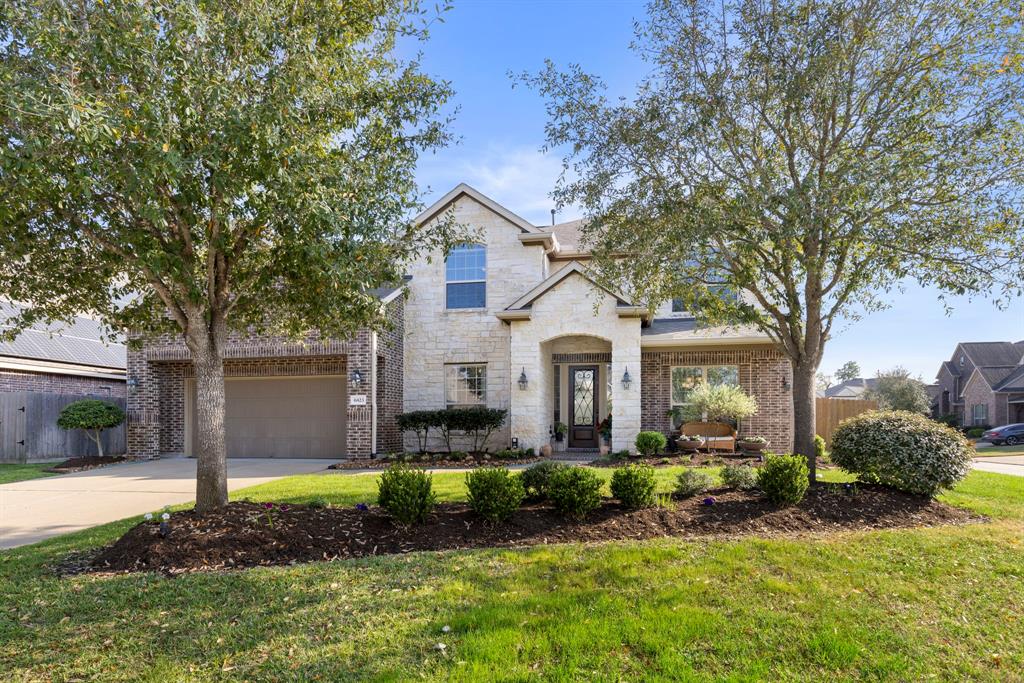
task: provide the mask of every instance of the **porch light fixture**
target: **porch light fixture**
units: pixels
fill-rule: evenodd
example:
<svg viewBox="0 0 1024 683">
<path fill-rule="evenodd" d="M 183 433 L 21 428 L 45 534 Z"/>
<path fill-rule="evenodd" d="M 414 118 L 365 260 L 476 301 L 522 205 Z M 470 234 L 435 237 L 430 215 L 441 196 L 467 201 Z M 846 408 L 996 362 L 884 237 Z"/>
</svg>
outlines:
<svg viewBox="0 0 1024 683">
<path fill-rule="evenodd" d="M 785 391 L 789 391 L 791 387 L 788 377 L 784 377 L 782 381 L 782 390 Z"/>
<path fill-rule="evenodd" d="M 632 382 L 632 378 L 629 372 L 627 367 L 622 378 L 622 385 L 625 390 L 628 390 L 630 387 Z"/>
<path fill-rule="evenodd" d="M 363 381 L 363 375 L 359 369 L 354 369 L 350 375 L 351 382 L 357 386 L 361 385 Z"/>
<path fill-rule="evenodd" d="M 518 385 L 521 390 L 526 390 L 528 385 L 528 380 L 527 376 L 525 372 L 525 367 L 523 367 L 521 374 L 518 380 Z"/>
<path fill-rule="evenodd" d="M 138 384 L 138 379 L 134 377 L 130 377 L 126 380 L 126 384 L 129 389 L 133 389 L 137 388 Z"/>
</svg>

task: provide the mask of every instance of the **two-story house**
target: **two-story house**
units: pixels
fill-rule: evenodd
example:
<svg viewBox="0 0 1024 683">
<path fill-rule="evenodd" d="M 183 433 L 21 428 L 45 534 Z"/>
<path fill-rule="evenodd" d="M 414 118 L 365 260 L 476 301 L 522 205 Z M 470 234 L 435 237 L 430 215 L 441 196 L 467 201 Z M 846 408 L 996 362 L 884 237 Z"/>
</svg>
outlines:
<svg viewBox="0 0 1024 683">
<path fill-rule="evenodd" d="M 455 247 L 449 254 L 425 254 L 411 266 L 405 287 L 382 292 L 382 302 L 395 324 L 387 336 L 365 331 L 346 341 L 320 340 L 314 335 L 304 344 L 277 339 L 235 338 L 226 354 L 228 455 L 358 457 L 402 448 L 393 417 L 403 410 L 483 405 L 509 410 L 509 420 L 490 440 L 491 449 L 514 445 L 537 448 L 549 442 L 557 422 L 568 425 L 567 446 L 573 449 L 597 449 L 600 423 L 611 416 L 611 448 L 631 450 L 639 430 L 673 431 L 670 409 L 685 404 L 690 390 L 701 382 L 738 384 L 758 400 L 759 412 L 739 426 L 742 433 L 767 437 L 775 450 L 789 450 L 792 444 L 791 366 L 766 335 L 750 327 L 706 327 L 670 301 L 651 311 L 625 294 L 601 288 L 587 275 L 591 256 L 580 244 L 580 221 L 538 227 L 465 184 L 458 186 L 417 217 L 424 224 L 450 212 L 474 233 L 472 241 Z M 129 357 L 129 449 L 137 454 L 189 452 L 191 443 L 191 369 L 182 343 L 166 339 L 150 341 Z M 410 435 L 403 446 L 415 446 Z"/>
<path fill-rule="evenodd" d="M 1024 421 L 1024 341 L 1012 342 L 964 342 L 957 345 L 951 357 L 941 365 L 937 374 L 932 409 L 933 416 L 955 415 L 958 423 L 964 426 L 981 425 L 995 426 Z"/>
</svg>

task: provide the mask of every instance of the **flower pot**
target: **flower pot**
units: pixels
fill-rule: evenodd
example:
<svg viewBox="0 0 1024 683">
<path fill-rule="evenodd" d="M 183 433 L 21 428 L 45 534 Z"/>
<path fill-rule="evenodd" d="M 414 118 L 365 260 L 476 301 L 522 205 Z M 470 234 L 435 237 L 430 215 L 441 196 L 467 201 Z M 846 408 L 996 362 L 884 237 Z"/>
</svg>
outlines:
<svg viewBox="0 0 1024 683">
<path fill-rule="evenodd" d="M 768 444 L 757 442 L 752 442 L 738 441 L 737 445 L 742 451 L 752 453 L 759 453 L 765 450 Z"/>
<path fill-rule="evenodd" d="M 676 442 L 678 449 L 685 452 L 699 450 L 703 444 L 703 440 L 689 437 L 680 437 Z"/>
<path fill-rule="evenodd" d="M 564 441 L 565 434 L 561 432 L 555 432 L 554 437 L 555 441 L 560 443 Z"/>
<path fill-rule="evenodd" d="M 550 444 L 545 444 L 540 447 L 540 456 L 546 458 L 550 458 L 552 453 L 552 448 Z"/>
</svg>

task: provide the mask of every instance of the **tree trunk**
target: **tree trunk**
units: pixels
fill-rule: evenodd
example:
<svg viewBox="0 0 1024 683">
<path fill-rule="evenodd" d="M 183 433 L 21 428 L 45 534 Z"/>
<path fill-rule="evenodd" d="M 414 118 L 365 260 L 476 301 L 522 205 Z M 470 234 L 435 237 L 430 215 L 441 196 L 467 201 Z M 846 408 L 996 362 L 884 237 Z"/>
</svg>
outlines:
<svg viewBox="0 0 1024 683">
<path fill-rule="evenodd" d="M 98 457 L 102 458 L 104 455 L 101 439 L 101 430 L 94 430 L 92 439 L 96 442 L 98 451 Z"/>
<path fill-rule="evenodd" d="M 196 510 L 202 512 L 218 509 L 227 505 L 226 447 L 224 418 L 225 412 L 225 394 L 222 349 L 223 334 L 213 331 L 206 335 L 200 335 L 188 340 L 194 363 L 196 390 L 196 422 L 195 427 L 198 447 L 197 458 Z"/>
<path fill-rule="evenodd" d="M 812 485 L 816 480 L 816 460 L 814 439 L 816 432 L 815 401 L 816 397 L 815 376 L 818 364 L 806 362 L 792 363 L 793 377 L 792 393 L 794 416 L 794 452 L 806 456 L 808 461 L 809 479 Z"/>
</svg>

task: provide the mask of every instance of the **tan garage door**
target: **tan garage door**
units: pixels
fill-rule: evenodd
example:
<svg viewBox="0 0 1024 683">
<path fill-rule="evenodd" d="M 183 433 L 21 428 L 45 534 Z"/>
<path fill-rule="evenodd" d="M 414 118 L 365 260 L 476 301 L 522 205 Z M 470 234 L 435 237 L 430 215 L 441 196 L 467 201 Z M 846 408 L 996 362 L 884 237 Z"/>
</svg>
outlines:
<svg viewBox="0 0 1024 683">
<path fill-rule="evenodd" d="M 339 458 L 345 454 L 346 388 L 344 378 L 339 376 L 289 378 L 230 378 L 226 380 L 226 444 L 228 457 L 321 458 Z M 192 441 L 194 453 L 195 437 L 194 386 L 193 382 L 189 427 L 186 434 Z"/>
</svg>

